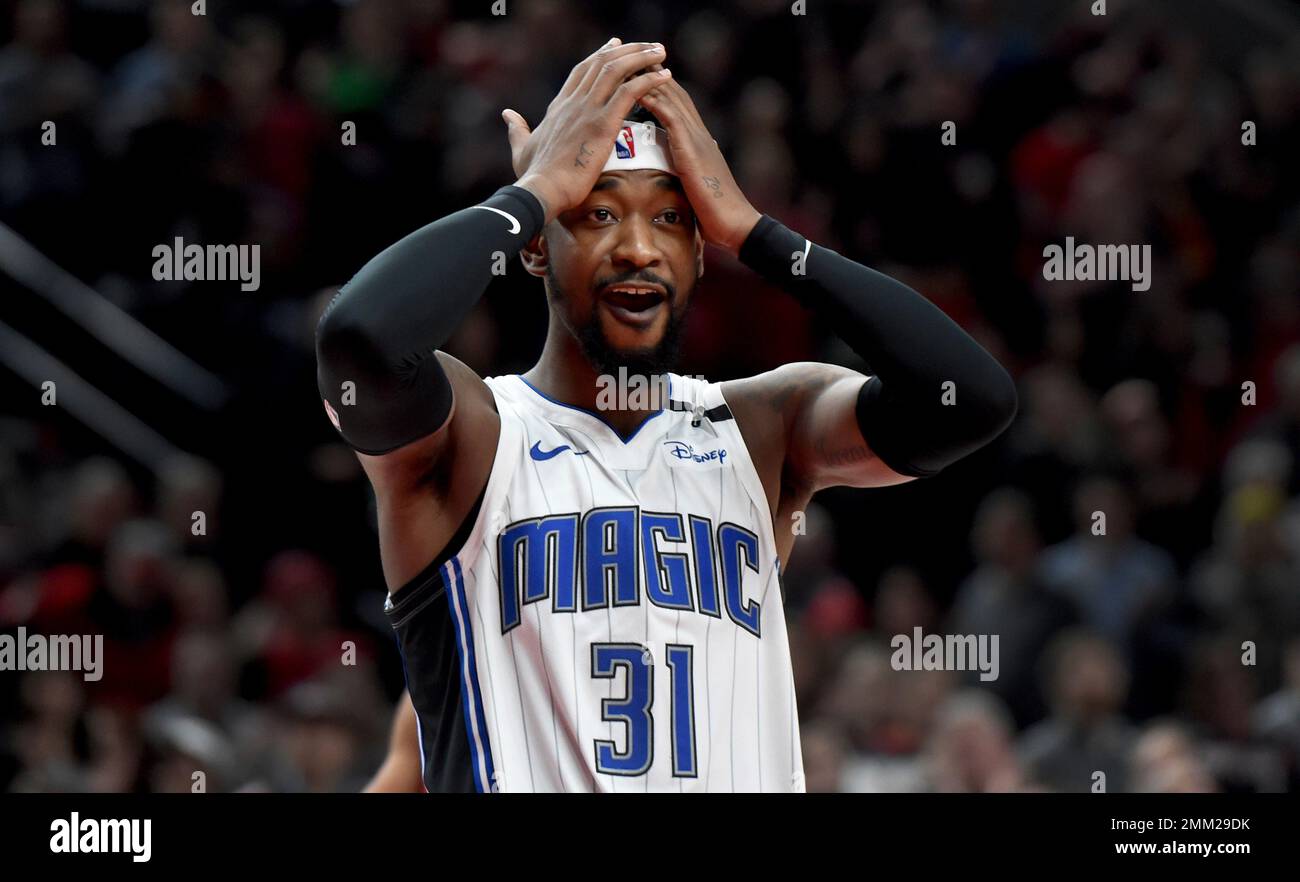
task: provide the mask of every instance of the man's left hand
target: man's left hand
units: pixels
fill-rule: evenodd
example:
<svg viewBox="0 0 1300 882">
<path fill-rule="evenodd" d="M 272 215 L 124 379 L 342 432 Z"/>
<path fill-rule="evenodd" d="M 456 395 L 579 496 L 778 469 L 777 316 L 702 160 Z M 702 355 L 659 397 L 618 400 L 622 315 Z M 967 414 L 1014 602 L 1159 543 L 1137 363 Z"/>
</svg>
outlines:
<svg viewBox="0 0 1300 882">
<path fill-rule="evenodd" d="M 640 102 L 658 118 L 668 132 L 671 156 L 686 195 L 695 213 L 705 241 L 737 256 L 742 245 L 761 217 L 740 190 L 717 144 L 705 126 L 691 98 L 677 81 L 670 80 L 652 89 L 640 98 Z"/>
</svg>

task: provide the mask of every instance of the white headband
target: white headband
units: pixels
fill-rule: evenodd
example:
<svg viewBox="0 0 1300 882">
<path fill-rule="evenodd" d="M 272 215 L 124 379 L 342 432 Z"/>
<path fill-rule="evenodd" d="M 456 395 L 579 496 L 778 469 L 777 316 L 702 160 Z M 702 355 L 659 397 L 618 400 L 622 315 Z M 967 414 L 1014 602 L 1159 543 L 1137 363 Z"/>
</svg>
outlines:
<svg viewBox="0 0 1300 882">
<path fill-rule="evenodd" d="M 622 128 L 618 132 L 608 160 L 602 171 L 650 169 L 676 174 L 668 147 L 668 133 L 652 123 L 624 120 Z"/>
</svg>

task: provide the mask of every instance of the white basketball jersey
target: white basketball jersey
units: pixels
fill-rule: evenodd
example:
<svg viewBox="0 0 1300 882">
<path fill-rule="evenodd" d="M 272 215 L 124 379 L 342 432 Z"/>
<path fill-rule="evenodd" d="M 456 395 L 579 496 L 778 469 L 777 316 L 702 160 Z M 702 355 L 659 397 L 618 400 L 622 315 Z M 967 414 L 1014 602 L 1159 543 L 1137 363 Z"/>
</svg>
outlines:
<svg viewBox="0 0 1300 882">
<path fill-rule="evenodd" d="M 652 415 L 625 441 L 595 413 L 550 400 L 518 375 L 487 378 L 502 422 L 496 458 L 469 538 L 442 569 L 456 637 L 463 708 L 477 789 L 507 791 L 803 791 L 804 785 L 797 711 L 771 514 L 759 477 L 718 384 L 670 374 L 670 406 Z"/>
</svg>

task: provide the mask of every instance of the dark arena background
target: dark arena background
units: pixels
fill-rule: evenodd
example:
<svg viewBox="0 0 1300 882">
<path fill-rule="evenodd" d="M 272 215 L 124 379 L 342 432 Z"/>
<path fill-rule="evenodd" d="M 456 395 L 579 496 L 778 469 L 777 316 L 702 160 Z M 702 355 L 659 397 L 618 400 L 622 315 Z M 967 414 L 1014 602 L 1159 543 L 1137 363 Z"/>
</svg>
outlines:
<svg viewBox="0 0 1300 882">
<path fill-rule="evenodd" d="M 387 621 L 370 484 L 320 408 L 312 334 L 326 301 L 367 259 L 401 236 L 515 181 L 501 109 L 514 108 L 535 127 L 572 66 L 609 38 L 659 40 L 752 204 L 815 241 L 906 282 L 944 310 L 1010 370 L 1020 392 L 1019 416 L 1000 439 L 934 478 L 889 489 L 821 492 L 783 575 L 808 790 L 840 793 L 1083 792 L 1295 794 L 1300 780 L 1300 5 L 1282 0 L 1109 0 L 956 0 L 504 3 L 427 0 L 207 0 L 71 0 L 11 0 L 0 27 L 0 633 L 103 635 L 102 673 L 0 670 L 0 789 L 16 793 L 192 793 L 200 769 L 207 793 L 358 793 L 383 761 L 404 671 Z M 869 370 L 824 322 L 713 247 L 689 317 L 680 371 L 722 381 L 809 359 Z M 522 371 L 535 362 L 547 329 L 543 288 L 513 260 L 446 348 L 484 377 Z M 998 635 L 1000 673 L 898 669 L 892 640 L 922 633 Z M 156 279 L 154 249 L 178 242 L 257 246 L 256 282 Z M 1051 278 L 1045 248 L 1075 243 L 1129 243 L 1148 254 L 1147 281 Z"/>
</svg>

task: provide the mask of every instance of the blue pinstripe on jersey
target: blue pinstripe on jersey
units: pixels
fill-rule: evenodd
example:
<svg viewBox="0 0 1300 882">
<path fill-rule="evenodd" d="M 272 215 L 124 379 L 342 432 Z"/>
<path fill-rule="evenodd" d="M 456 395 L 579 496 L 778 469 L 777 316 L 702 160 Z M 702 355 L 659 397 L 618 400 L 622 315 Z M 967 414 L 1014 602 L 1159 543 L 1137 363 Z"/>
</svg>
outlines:
<svg viewBox="0 0 1300 882">
<path fill-rule="evenodd" d="M 476 789 L 480 792 L 491 792 L 494 772 L 477 670 L 461 567 L 458 557 L 453 557 L 446 567 L 448 593 L 455 630 L 458 653 L 461 662 L 462 704 L 472 756 Z"/>
</svg>

